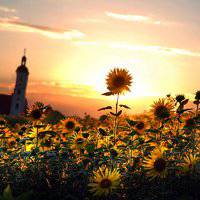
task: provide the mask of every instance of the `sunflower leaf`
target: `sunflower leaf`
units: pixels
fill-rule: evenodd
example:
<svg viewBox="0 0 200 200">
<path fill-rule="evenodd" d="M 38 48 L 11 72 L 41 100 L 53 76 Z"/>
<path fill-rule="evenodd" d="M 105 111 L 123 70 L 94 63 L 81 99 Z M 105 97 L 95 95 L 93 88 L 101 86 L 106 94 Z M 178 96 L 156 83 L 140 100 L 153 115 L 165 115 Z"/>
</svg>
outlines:
<svg viewBox="0 0 200 200">
<path fill-rule="evenodd" d="M 122 114 L 122 110 L 118 111 L 120 112 L 117 112 L 116 116 L 120 116 Z"/>
<path fill-rule="evenodd" d="M 137 121 L 129 120 L 131 119 L 126 119 L 127 123 L 131 126 L 135 126 L 137 123 Z"/>
<path fill-rule="evenodd" d="M 100 134 L 103 136 L 107 136 L 109 134 L 102 128 L 100 128 L 98 129 Z"/>
<path fill-rule="evenodd" d="M 13 200 L 14 199 L 12 193 L 10 186 L 11 185 L 7 185 L 7 186 L 3 191 L 3 199 L 8 200 Z"/>
<path fill-rule="evenodd" d="M 101 94 L 105 96 L 109 96 L 113 95 L 113 92 L 107 92 L 105 93 Z"/>
<path fill-rule="evenodd" d="M 111 115 L 116 116 L 116 114 L 112 112 L 110 112 Z"/>
<path fill-rule="evenodd" d="M 119 105 L 119 106 L 127 109 L 131 109 L 129 106 L 122 104 Z"/>
<path fill-rule="evenodd" d="M 97 110 L 100 111 L 110 109 L 112 109 L 112 107 L 110 106 L 105 106 L 107 107 L 103 107 Z"/>
<path fill-rule="evenodd" d="M 183 105 L 186 105 L 188 103 L 189 99 L 186 99 L 180 103 Z"/>
</svg>

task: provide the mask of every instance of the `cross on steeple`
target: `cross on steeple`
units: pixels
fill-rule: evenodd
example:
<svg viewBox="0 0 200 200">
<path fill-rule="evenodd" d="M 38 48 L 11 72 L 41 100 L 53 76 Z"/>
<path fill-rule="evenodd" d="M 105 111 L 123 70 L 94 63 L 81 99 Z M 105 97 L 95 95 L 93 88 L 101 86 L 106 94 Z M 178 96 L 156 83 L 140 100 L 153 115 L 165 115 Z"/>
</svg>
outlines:
<svg viewBox="0 0 200 200">
<path fill-rule="evenodd" d="M 26 56 L 26 48 L 24 48 L 24 56 Z"/>
<path fill-rule="evenodd" d="M 26 49 L 24 49 L 24 56 L 22 58 L 21 64 L 22 66 L 26 66 L 26 59 L 27 61 L 26 56 Z"/>
</svg>

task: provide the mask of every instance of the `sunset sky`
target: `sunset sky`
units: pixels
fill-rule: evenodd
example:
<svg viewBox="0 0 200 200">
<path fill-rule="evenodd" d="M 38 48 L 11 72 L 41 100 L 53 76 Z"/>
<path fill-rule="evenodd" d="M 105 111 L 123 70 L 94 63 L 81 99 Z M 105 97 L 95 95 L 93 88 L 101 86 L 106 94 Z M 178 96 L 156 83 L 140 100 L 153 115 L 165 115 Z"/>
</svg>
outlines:
<svg viewBox="0 0 200 200">
<path fill-rule="evenodd" d="M 28 94 L 67 95 L 73 97 L 78 97 L 81 104 L 81 98 L 102 99 L 106 101 L 107 97 L 101 97 L 101 93 L 106 91 L 105 76 L 113 67 L 126 67 L 133 76 L 132 92 L 126 95 L 125 99 L 130 103 L 135 100 L 135 108 L 137 101 L 142 99 L 165 95 L 169 93 L 174 94 L 184 93 L 189 96 L 199 89 L 200 83 L 199 77 L 200 73 L 200 0 L 194 0 L 74 0 L 0 0 L 0 93 L 12 93 L 16 67 L 20 64 L 23 48 L 27 49 L 28 65 L 30 76 L 28 88 Z"/>
</svg>

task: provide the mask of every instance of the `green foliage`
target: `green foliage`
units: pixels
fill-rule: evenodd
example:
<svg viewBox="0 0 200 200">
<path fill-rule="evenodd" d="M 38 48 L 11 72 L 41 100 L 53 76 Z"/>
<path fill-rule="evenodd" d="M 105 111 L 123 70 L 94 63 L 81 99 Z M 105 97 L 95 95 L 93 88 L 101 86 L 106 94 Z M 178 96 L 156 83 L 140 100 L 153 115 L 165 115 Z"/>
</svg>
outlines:
<svg viewBox="0 0 200 200">
<path fill-rule="evenodd" d="M 159 120 L 150 113 L 132 116 L 123 116 L 123 110 L 130 108 L 122 103 L 115 110 L 110 106 L 104 107 L 98 110 L 107 112 L 96 119 L 87 114 L 83 118 L 72 116 L 75 124 L 74 128 L 69 130 L 65 127 L 64 122 L 67 117 L 57 112 L 53 112 L 51 108 L 41 103 L 37 103 L 34 108 L 43 110 L 41 119 L 33 119 L 29 113 L 23 117 L 11 119 L 7 116 L 1 116 L 0 121 L 0 177 L 1 181 L 0 186 L 2 193 L 0 200 L 53 199 L 95 199 L 89 189 L 88 185 L 91 181 L 93 177 L 93 173 L 100 167 L 107 167 L 111 169 L 118 169 L 121 176 L 119 190 L 110 194 L 107 199 L 170 199 L 179 200 L 184 195 L 192 195 L 191 199 L 196 200 L 199 194 L 200 170 L 200 165 L 199 161 L 200 157 L 200 119 L 199 110 L 188 108 L 189 100 L 179 96 L 178 101 L 169 96 L 167 99 L 174 103 L 174 107 L 169 117 Z M 158 174 L 153 180 L 149 175 L 149 169 L 145 166 L 145 162 L 152 157 L 153 151 L 163 148 L 163 158 L 165 158 L 167 173 L 164 179 Z M 186 162 L 187 156 L 193 156 Z M 191 162 L 191 158 L 195 158 L 195 163 Z"/>
</svg>

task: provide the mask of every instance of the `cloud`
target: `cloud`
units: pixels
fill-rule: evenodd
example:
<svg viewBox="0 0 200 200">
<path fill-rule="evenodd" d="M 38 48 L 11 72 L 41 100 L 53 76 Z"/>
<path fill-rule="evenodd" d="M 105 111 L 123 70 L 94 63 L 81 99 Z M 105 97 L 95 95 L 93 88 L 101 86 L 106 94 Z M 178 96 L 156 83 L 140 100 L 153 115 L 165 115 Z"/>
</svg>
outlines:
<svg viewBox="0 0 200 200">
<path fill-rule="evenodd" d="M 127 21 L 132 22 L 137 22 L 149 24 L 160 25 L 168 25 L 169 23 L 170 22 L 165 22 L 158 20 L 156 20 L 150 17 L 141 15 L 136 15 L 124 14 L 109 12 L 105 12 L 105 14 L 109 17 L 114 19 Z"/>
<path fill-rule="evenodd" d="M 96 41 L 77 41 L 73 43 L 77 46 L 100 46 L 100 43 Z"/>
<path fill-rule="evenodd" d="M 15 13 L 17 11 L 15 9 L 2 6 L 0 6 L 0 11 L 7 13 Z"/>
<path fill-rule="evenodd" d="M 91 98 L 95 98 L 100 95 L 93 87 L 86 85 L 74 84 L 66 82 L 48 81 L 38 81 L 36 82 L 32 81 L 28 83 L 28 93 L 37 94 L 43 94 L 60 95 L 64 95 L 66 94 L 70 96 L 79 97 Z M 13 92 L 14 84 L 15 83 L 7 82 L 2 82 L 0 85 L 0 93 L 7 93 L 11 94 Z"/>
<path fill-rule="evenodd" d="M 106 21 L 102 19 L 92 18 L 84 18 L 80 19 L 77 19 L 78 22 L 83 23 L 105 23 Z"/>
<path fill-rule="evenodd" d="M 140 52 L 140 51 L 150 53 L 154 53 L 166 55 L 177 56 L 185 56 L 200 57 L 200 52 L 186 49 L 177 48 L 161 46 L 153 45 L 136 45 L 128 43 L 122 42 L 108 42 L 90 41 L 75 41 L 73 44 L 77 46 L 91 46 L 108 48 L 117 49 L 122 49 L 124 50 Z"/>
<path fill-rule="evenodd" d="M 173 48 L 161 46 L 154 46 L 136 45 L 124 43 L 115 42 L 110 44 L 109 45 L 110 48 L 120 49 L 124 49 L 132 51 L 142 51 L 152 53 L 159 53 L 167 55 L 176 55 L 189 56 L 200 57 L 200 52 L 188 50 L 188 49 Z"/>
<path fill-rule="evenodd" d="M 54 28 L 46 26 L 35 25 L 24 22 L 18 21 L 19 20 L 14 20 L 11 18 L 0 18 L 0 30 L 12 31 L 17 32 L 35 33 L 54 39 L 67 39 L 65 40 L 79 39 L 83 38 L 85 35 L 85 34 L 78 30 L 73 30 L 75 29 L 70 30 L 66 30 Z"/>
</svg>

